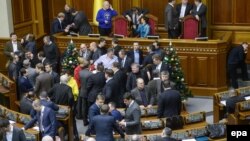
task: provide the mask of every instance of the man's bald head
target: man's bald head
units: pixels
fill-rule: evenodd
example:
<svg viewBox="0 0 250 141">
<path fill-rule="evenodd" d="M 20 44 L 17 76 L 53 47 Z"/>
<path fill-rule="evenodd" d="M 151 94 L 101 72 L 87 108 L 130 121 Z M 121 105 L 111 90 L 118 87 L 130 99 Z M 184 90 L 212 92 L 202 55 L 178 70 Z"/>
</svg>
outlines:
<svg viewBox="0 0 250 141">
<path fill-rule="evenodd" d="M 104 1 L 103 4 L 103 9 L 107 10 L 108 9 L 110 8 L 110 4 L 109 1 Z"/>
</svg>

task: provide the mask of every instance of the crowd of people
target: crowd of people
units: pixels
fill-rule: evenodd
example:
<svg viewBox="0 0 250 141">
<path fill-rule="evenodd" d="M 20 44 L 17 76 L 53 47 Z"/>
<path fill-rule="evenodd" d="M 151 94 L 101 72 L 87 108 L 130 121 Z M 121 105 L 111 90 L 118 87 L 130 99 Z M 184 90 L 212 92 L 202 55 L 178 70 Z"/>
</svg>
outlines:
<svg viewBox="0 0 250 141">
<path fill-rule="evenodd" d="M 74 140 L 80 140 L 76 126 L 76 118 L 83 119 L 83 125 L 90 127 L 85 135 L 91 135 L 96 134 L 96 138 L 111 138 L 114 127 L 123 138 L 125 133 L 128 135 L 141 134 L 140 116 L 141 114 L 140 109 L 150 108 L 154 105 L 158 105 L 158 117 L 161 118 L 180 114 L 181 106 L 181 98 L 179 92 L 175 90 L 174 83 L 170 81 L 170 77 L 171 67 L 166 64 L 162 61 L 165 54 L 164 49 L 161 49 L 159 42 L 155 41 L 147 47 L 147 54 L 144 58 L 139 42 L 134 42 L 132 50 L 126 51 L 120 46 L 118 38 L 113 38 L 110 48 L 104 38 L 100 38 L 99 43 L 93 42 L 89 44 L 82 43 L 77 50 L 78 56 L 78 66 L 74 69 L 60 70 L 60 54 L 57 46 L 47 35 L 43 39 L 43 51 L 36 52 L 36 44 L 34 40 L 30 48 L 30 43 L 21 42 L 17 41 L 17 36 L 14 32 L 10 34 L 11 40 L 7 42 L 3 52 L 8 58 L 7 68 L 9 77 L 17 82 L 17 95 L 20 102 L 20 111 L 25 114 L 29 114 L 33 117 L 32 121 L 25 125 L 24 130 L 28 129 L 38 122 L 42 136 L 49 136 L 55 139 L 58 127 L 66 127 L 64 124 L 57 121 L 55 112 L 60 108 L 56 105 L 66 105 L 71 107 L 73 111 Z M 128 107 L 124 116 L 115 108 L 124 108 Z M 107 123 L 107 125 L 97 123 Z M 163 102 L 169 99 L 169 102 Z M 31 35 L 29 33 L 26 37 Z"/>
</svg>

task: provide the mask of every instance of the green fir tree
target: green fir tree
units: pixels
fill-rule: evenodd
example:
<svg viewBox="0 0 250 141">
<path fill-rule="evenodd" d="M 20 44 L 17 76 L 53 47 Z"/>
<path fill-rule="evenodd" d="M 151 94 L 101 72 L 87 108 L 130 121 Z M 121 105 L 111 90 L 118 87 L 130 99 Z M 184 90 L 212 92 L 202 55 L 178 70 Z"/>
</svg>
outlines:
<svg viewBox="0 0 250 141">
<path fill-rule="evenodd" d="M 75 45 L 72 40 L 69 43 L 67 48 L 65 52 L 64 53 L 63 58 L 61 63 L 62 69 L 62 71 L 69 70 L 72 72 L 74 72 L 74 69 L 77 67 L 78 63 L 78 55 L 77 51 L 75 47 Z"/>
<path fill-rule="evenodd" d="M 163 62 L 168 64 L 171 70 L 170 79 L 175 83 L 175 87 L 180 93 L 183 101 L 184 100 L 188 98 L 193 96 L 191 92 L 187 86 L 185 84 L 184 74 L 182 70 L 179 58 L 175 49 L 172 45 L 171 41 L 170 44 L 166 49 L 166 54 L 164 58 Z"/>
</svg>

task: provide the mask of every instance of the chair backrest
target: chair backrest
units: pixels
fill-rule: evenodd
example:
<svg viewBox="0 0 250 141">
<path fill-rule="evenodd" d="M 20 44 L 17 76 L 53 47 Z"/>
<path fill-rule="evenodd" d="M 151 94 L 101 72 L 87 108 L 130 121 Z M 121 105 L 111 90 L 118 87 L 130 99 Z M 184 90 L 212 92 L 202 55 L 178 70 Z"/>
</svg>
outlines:
<svg viewBox="0 0 250 141">
<path fill-rule="evenodd" d="M 195 16 L 189 15 L 185 17 L 184 16 L 183 23 L 183 39 L 196 39 L 194 38 L 198 37 L 199 33 L 199 21 L 194 17 Z"/>
<path fill-rule="evenodd" d="M 122 15 L 118 15 L 118 16 L 113 17 L 112 21 L 113 27 L 113 34 L 117 34 L 124 35 L 126 37 L 128 36 L 128 32 L 129 28 L 128 20 L 123 16 Z"/>
<path fill-rule="evenodd" d="M 150 27 L 150 35 L 156 35 L 158 31 L 158 18 L 155 16 L 151 14 L 148 14 L 144 16 L 148 18 L 148 23 Z"/>
</svg>

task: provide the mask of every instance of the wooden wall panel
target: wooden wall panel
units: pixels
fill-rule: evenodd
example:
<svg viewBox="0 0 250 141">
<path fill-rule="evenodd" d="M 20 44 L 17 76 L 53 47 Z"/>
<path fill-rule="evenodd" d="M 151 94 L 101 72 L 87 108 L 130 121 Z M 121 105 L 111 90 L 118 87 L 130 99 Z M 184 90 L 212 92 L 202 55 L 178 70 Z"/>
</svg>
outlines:
<svg viewBox="0 0 250 141">
<path fill-rule="evenodd" d="M 233 16 L 232 12 L 233 14 L 232 7 L 232 0 L 213 0 L 211 1 L 212 7 L 212 24 L 232 24 L 233 22 Z"/>
<path fill-rule="evenodd" d="M 24 13 L 22 11 L 22 0 L 12 0 L 12 6 L 13 20 L 14 25 L 22 22 L 22 14 L 20 13 Z"/>
<path fill-rule="evenodd" d="M 120 14 L 121 14 L 127 10 L 132 8 L 133 7 L 133 3 L 131 2 L 134 0 L 120 0 L 120 12 L 119 10 Z"/>
<path fill-rule="evenodd" d="M 20 13 L 23 13 L 23 21 L 31 21 L 32 19 L 32 13 L 31 8 L 32 4 L 31 6 L 31 0 L 23 0 L 23 5 L 22 3 L 23 8 L 23 12 Z"/>
<path fill-rule="evenodd" d="M 197 72 L 198 72 L 196 77 L 198 78 L 197 80 L 197 84 L 200 86 L 207 86 L 208 84 L 208 72 L 211 72 L 208 69 L 208 57 L 197 57 L 196 60 L 197 58 L 196 62 L 197 60 Z"/>
<path fill-rule="evenodd" d="M 1 38 L 0 41 L 0 61 L 1 59 L 0 64 L 0 72 L 6 74 L 7 74 L 7 70 L 5 66 L 6 66 L 7 58 L 4 54 L 3 52 L 6 42 L 10 40 L 9 38 Z"/>
<path fill-rule="evenodd" d="M 72 6 L 77 10 L 79 10 L 84 11 L 88 18 L 91 23 L 93 20 L 93 8 L 94 0 L 72 0 Z"/>
<path fill-rule="evenodd" d="M 189 62 L 188 64 L 189 60 L 188 62 L 188 56 L 179 56 L 181 67 L 183 71 L 184 73 L 185 71 L 184 78 L 186 83 L 190 83 L 188 82 L 189 78 L 189 75 L 186 74 L 189 74 L 188 68 Z"/>
<path fill-rule="evenodd" d="M 235 0 L 235 6 L 234 10 L 235 14 L 235 23 L 238 24 L 246 24 L 250 25 L 250 15 L 249 17 L 250 9 L 250 1 L 248 0 Z"/>
</svg>

